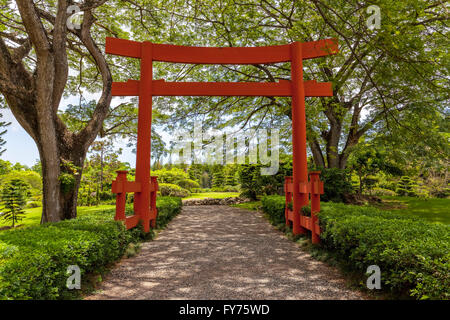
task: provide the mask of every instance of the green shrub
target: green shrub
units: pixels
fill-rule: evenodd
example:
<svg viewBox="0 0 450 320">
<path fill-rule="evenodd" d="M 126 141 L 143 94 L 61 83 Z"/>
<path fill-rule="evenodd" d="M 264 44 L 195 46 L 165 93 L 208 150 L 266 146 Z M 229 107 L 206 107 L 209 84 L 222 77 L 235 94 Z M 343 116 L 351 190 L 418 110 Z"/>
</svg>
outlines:
<svg viewBox="0 0 450 320">
<path fill-rule="evenodd" d="M 108 265 L 121 257 L 129 242 L 136 241 L 138 236 L 137 231 L 126 232 L 123 224 L 113 220 L 113 210 L 81 216 L 76 219 L 20 229 L 0 233 L 0 242 L 17 249 L 0 263 L 0 299 L 61 299 L 74 297 L 78 294 L 77 290 L 67 290 L 66 285 L 67 276 L 66 271 L 69 265 L 79 265 L 83 277 L 86 273 L 101 272 Z M 3 258 L 5 253 L 0 253 Z"/>
<path fill-rule="evenodd" d="M 42 207 L 42 202 L 40 201 L 29 201 L 26 206 L 26 208 L 33 208 Z"/>
<path fill-rule="evenodd" d="M 189 191 L 192 191 L 193 189 L 200 188 L 200 187 L 199 183 L 193 180 L 189 179 L 184 179 L 176 182 L 175 184 Z"/>
<path fill-rule="evenodd" d="M 87 274 L 105 271 L 108 265 L 121 258 L 129 249 L 131 243 L 136 243 L 145 236 L 139 227 L 126 231 L 122 222 L 114 221 L 114 209 L 88 213 L 72 220 L 67 220 L 56 223 L 0 232 L 0 300 L 7 299 L 59 299 L 78 298 L 79 291 L 66 289 L 67 276 L 66 272 L 68 265 L 79 265 L 81 272 L 81 280 Z M 158 215 L 157 220 L 157 226 L 162 229 L 177 214 L 181 211 L 181 199 L 170 197 L 158 197 L 157 202 Z"/>
<path fill-rule="evenodd" d="M 181 212 L 182 204 L 181 198 L 177 197 L 157 197 L 157 203 L 158 214 L 156 223 L 158 228 L 164 228 L 175 216 Z"/>
<path fill-rule="evenodd" d="M 163 196 L 182 197 L 180 198 L 186 197 L 190 195 L 189 191 L 179 186 L 174 184 L 164 183 L 160 183 L 159 186 L 159 190 L 161 195 Z"/>
<path fill-rule="evenodd" d="M 99 200 L 103 202 L 104 201 L 106 201 L 111 200 L 116 198 L 116 195 L 112 193 L 112 192 L 108 190 L 109 191 L 99 191 L 98 197 L 99 195 Z"/>
<path fill-rule="evenodd" d="M 419 219 L 392 213 L 387 211 L 381 211 L 371 207 L 347 206 L 340 204 L 330 204 L 322 209 L 319 218 L 321 229 L 322 246 L 336 253 L 343 263 L 352 269 L 364 274 L 366 269 L 369 265 L 378 265 L 382 273 L 382 287 L 398 295 L 406 293 L 418 299 L 450 299 L 450 293 L 450 237 L 450 226 L 430 223 Z"/>
<path fill-rule="evenodd" d="M 272 224 L 277 225 L 285 222 L 285 197 L 276 195 L 272 195 L 270 196 L 264 196 L 261 200 L 261 205 L 264 212 L 268 215 L 269 219 Z"/>
<path fill-rule="evenodd" d="M 175 167 L 170 169 L 163 168 L 159 170 L 156 170 L 152 171 L 152 176 L 157 176 L 158 183 L 175 184 L 179 181 L 181 181 L 189 178 L 188 174 L 183 170 Z"/>
<path fill-rule="evenodd" d="M 362 280 L 369 265 L 376 265 L 380 267 L 382 275 L 382 288 L 398 296 L 409 295 L 418 299 L 450 299 L 450 243 L 450 226 L 430 223 L 418 218 L 376 209 L 372 207 L 354 206 L 337 203 L 323 204 L 319 217 L 319 221 L 321 229 L 321 247 L 333 253 L 341 263 L 348 269 L 358 272 Z M 261 199 L 263 211 L 267 213 L 271 222 L 276 225 L 284 222 L 284 216 L 285 198 L 280 196 L 266 196 Z"/>
<path fill-rule="evenodd" d="M 351 178 L 351 173 L 348 169 L 328 168 L 321 168 L 321 173 L 320 178 L 324 183 L 324 193 L 321 197 L 321 200 L 326 202 L 328 201 L 339 202 L 343 202 L 345 194 L 352 193 L 353 189 Z"/>
<path fill-rule="evenodd" d="M 372 194 L 376 196 L 395 196 L 397 195 L 396 192 L 393 191 L 389 189 L 379 188 L 377 187 L 372 190 Z"/>
<path fill-rule="evenodd" d="M 238 185 L 233 185 L 235 186 L 230 185 L 226 185 L 222 188 L 223 192 L 239 192 L 240 190 L 240 186 Z"/>
</svg>

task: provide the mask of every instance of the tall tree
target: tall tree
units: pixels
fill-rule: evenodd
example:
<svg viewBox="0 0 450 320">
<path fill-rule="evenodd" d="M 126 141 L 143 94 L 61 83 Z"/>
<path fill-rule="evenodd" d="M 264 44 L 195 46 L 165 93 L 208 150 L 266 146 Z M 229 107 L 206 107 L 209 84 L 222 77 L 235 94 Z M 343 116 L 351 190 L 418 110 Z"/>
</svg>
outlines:
<svg viewBox="0 0 450 320">
<path fill-rule="evenodd" d="M 426 126 L 416 114 L 444 114 L 445 101 L 449 98 L 448 85 L 448 7 L 441 1 L 410 0 L 404 1 L 381 0 L 376 2 L 381 14 L 379 29 L 370 27 L 371 13 L 366 11 L 370 3 L 353 0 L 319 0 L 237 1 L 233 0 L 215 1 L 167 1 L 160 3 L 137 1 L 126 1 L 139 10 L 133 24 L 133 30 L 138 38 L 142 28 L 151 28 L 153 9 L 171 12 L 170 24 L 166 25 L 169 42 L 174 44 L 216 46 L 254 46 L 284 44 L 294 41 L 312 41 L 330 37 L 339 39 L 340 53 L 335 56 L 307 61 L 304 66 L 306 78 L 332 82 L 334 97 L 307 100 L 308 143 L 316 165 L 320 167 L 345 168 L 350 154 L 363 135 L 373 130 L 394 134 L 400 129 L 409 131 L 408 144 L 419 139 L 432 147 L 431 133 L 420 129 Z M 218 128 L 237 125 L 243 130 L 253 127 L 281 127 L 285 143 L 290 143 L 290 99 L 233 97 L 223 98 L 194 97 L 190 98 L 158 98 L 155 104 L 162 123 L 172 120 L 169 126 L 186 128 L 196 119 L 202 119 L 206 126 Z M 166 65 L 154 75 L 172 81 L 277 81 L 290 78 L 290 67 L 284 63 L 275 65 L 217 66 Z"/>
<path fill-rule="evenodd" d="M 96 20 L 94 10 L 106 2 L 105 0 L 87 0 L 78 5 L 83 12 L 83 22 L 79 28 L 68 29 L 66 24 L 69 17 L 68 8 L 74 2 L 65 0 L 38 2 L 30 0 L 20 0 L 14 1 L 2 0 L 0 4 L 2 12 L 0 19 L 0 91 L 18 122 L 33 139 L 38 148 L 42 165 L 43 187 L 43 208 L 42 223 L 76 217 L 77 193 L 81 174 L 73 175 L 74 182 L 69 191 L 61 192 L 61 173 L 71 174 L 75 172 L 72 167 L 82 168 L 88 148 L 96 137 L 109 110 L 112 78 L 109 67 L 103 54 L 92 35 L 92 29 Z M 92 116 L 83 128 L 75 132 L 71 131 L 58 115 L 58 109 L 69 79 L 69 68 L 77 60 L 80 65 L 94 72 L 91 81 L 100 78 L 101 84 L 98 88 L 101 93 Z"/>
</svg>

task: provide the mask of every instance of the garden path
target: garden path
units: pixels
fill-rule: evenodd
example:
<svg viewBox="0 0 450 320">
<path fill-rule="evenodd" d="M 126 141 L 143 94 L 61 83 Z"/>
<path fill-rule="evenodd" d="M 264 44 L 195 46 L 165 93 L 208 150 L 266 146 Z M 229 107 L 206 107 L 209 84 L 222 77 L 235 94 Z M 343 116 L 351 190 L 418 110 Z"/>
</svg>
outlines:
<svg viewBox="0 0 450 320">
<path fill-rule="evenodd" d="M 189 206 L 183 208 L 182 213 L 175 217 L 165 230 L 161 231 L 155 240 L 143 244 L 140 253 L 132 258 L 124 259 L 107 275 L 97 291 L 85 299 L 259 299 L 364 299 L 364 295 L 347 287 L 339 271 L 322 262 L 315 260 L 295 243 L 289 240 L 265 220 L 261 213 L 225 206 Z"/>
</svg>

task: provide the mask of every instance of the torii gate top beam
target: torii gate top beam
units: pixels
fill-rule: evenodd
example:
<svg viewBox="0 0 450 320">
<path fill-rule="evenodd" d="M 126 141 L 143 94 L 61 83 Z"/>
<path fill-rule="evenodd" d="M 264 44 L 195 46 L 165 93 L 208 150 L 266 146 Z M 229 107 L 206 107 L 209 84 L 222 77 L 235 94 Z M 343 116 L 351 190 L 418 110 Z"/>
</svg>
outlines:
<svg viewBox="0 0 450 320">
<path fill-rule="evenodd" d="M 260 64 L 286 62 L 291 61 L 291 52 L 290 45 L 285 45 L 258 47 L 194 47 L 152 43 L 152 60 L 157 61 L 177 63 L 200 64 Z M 106 53 L 111 54 L 128 57 L 141 58 L 141 51 L 142 42 L 106 37 Z M 302 60 L 325 56 L 337 53 L 338 51 L 337 41 L 333 39 L 327 39 L 318 41 L 301 43 L 302 47 Z"/>
</svg>

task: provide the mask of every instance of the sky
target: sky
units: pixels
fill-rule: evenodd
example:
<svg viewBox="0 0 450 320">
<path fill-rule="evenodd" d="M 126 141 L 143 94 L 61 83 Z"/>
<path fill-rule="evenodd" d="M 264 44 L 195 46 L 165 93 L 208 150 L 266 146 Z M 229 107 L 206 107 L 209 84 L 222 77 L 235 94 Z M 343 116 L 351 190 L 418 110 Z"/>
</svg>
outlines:
<svg viewBox="0 0 450 320">
<path fill-rule="evenodd" d="M 3 115 L 0 121 L 11 122 L 11 125 L 7 127 L 7 133 L 2 137 L 7 143 L 3 146 L 6 150 L 0 157 L 1 159 L 9 161 L 14 164 L 14 163 L 19 162 L 30 167 L 36 163 L 39 159 L 39 155 L 38 150 L 34 141 L 18 123 L 9 109 L 2 109 L 0 111 Z M 132 149 L 126 146 L 127 142 L 126 140 L 118 140 L 116 146 L 118 148 L 122 148 L 123 152 L 119 156 L 119 160 L 123 162 L 129 162 L 132 168 L 135 166 L 135 155 L 132 151 Z M 78 97 L 72 97 L 61 102 L 61 106 L 78 103 Z M 86 100 L 99 98 L 94 95 L 90 96 L 85 96 Z"/>
</svg>

